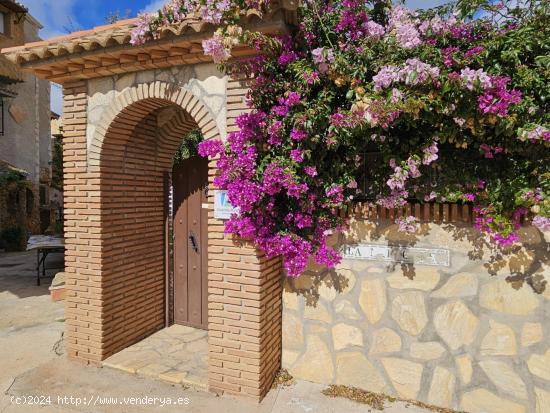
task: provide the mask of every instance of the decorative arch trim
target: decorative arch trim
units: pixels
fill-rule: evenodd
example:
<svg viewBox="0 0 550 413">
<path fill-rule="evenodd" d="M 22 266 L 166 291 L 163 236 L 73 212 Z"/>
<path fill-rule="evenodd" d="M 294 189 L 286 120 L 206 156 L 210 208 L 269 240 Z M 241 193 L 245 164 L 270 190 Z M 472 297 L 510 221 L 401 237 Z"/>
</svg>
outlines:
<svg viewBox="0 0 550 413">
<path fill-rule="evenodd" d="M 160 81 L 156 81 L 149 83 L 144 83 L 127 88 L 117 96 L 103 114 L 101 120 L 95 129 L 89 149 L 88 163 L 92 169 L 100 165 L 105 140 L 108 135 L 112 125 L 118 125 L 120 120 L 123 124 L 130 124 L 137 125 L 140 119 L 146 116 L 155 110 L 171 105 L 175 105 L 183 109 L 198 126 L 202 132 L 205 139 L 209 139 L 220 136 L 220 131 L 210 111 L 202 101 L 190 91 L 182 87 L 176 87 L 172 84 Z M 126 129 L 127 134 L 132 133 Z M 124 133 L 122 130 L 117 132 Z"/>
</svg>

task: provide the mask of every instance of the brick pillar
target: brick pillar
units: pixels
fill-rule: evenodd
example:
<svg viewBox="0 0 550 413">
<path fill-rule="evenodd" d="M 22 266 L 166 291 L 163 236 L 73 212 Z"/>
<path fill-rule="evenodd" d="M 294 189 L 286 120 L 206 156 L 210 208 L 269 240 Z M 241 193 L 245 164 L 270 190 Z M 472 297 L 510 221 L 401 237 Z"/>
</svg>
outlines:
<svg viewBox="0 0 550 413">
<path fill-rule="evenodd" d="M 281 270 L 280 259 L 267 259 L 265 255 L 246 242 L 224 235 L 223 221 L 214 219 L 212 210 L 209 219 L 209 270 L 208 280 L 209 314 L 208 318 L 209 334 L 209 387 L 211 391 L 241 395 L 253 398 L 260 401 L 270 389 L 273 379 L 281 365 Z M 211 168 L 211 174 L 215 174 L 215 169 Z"/>
<path fill-rule="evenodd" d="M 99 193 L 89 190 L 99 185 L 99 177 L 97 173 L 89 173 L 87 169 L 86 140 L 87 114 L 87 82 L 73 82 L 64 85 L 64 139 L 63 144 L 65 239 L 66 250 L 65 255 L 66 290 L 66 333 L 65 340 L 68 357 L 93 364 L 99 364 L 101 357 L 101 346 L 100 275 L 99 268 L 100 258 Z"/>
<path fill-rule="evenodd" d="M 235 394 L 261 400 L 270 389 L 273 379 L 281 364 L 281 314 L 282 308 L 281 265 L 280 258 L 268 259 L 250 244 L 224 235 L 224 221 L 214 219 L 213 211 L 209 213 L 209 279 L 208 283 L 209 305 L 209 387 L 212 391 Z M 228 132 L 236 130 L 234 119 L 248 107 L 244 101 L 248 89 L 245 79 L 230 79 L 228 83 Z M 211 161 L 210 166 L 210 183 L 216 173 L 216 161 Z M 210 185 L 210 205 L 212 205 L 215 188 Z"/>
</svg>

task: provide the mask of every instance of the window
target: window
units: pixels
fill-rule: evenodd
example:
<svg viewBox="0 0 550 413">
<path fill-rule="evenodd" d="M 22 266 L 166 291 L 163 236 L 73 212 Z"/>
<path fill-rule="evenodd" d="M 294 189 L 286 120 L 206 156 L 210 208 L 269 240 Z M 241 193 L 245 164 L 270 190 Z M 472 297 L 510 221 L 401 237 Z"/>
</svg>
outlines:
<svg viewBox="0 0 550 413">
<path fill-rule="evenodd" d="M 47 198 L 47 186 L 43 185 L 40 185 L 39 190 L 40 205 L 42 206 L 46 206 L 48 205 Z"/>
<path fill-rule="evenodd" d="M 28 218 L 30 218 L 31 217 L 34 210 L 34 194 L 32 190 L 28 188 L 26 188 L 26 213 Z"/>
<path fill-rule="evenodd" d="M 6 8 L 0 8 L 0 36 L 12 37 L 12 19 L 14 16 L 10 11 L 5 9 Z M 15 16 L 19 16 L 18 14 Z"/>
</svg>

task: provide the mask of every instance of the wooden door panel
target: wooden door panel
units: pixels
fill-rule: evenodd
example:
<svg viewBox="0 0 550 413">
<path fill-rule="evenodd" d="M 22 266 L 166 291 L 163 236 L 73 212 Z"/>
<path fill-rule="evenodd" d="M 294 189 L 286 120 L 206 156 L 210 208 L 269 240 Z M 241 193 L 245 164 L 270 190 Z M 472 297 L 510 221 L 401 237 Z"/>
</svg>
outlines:
<svg viewBox="0 0 550 413">
<path fill-rule="evenodd" d="M 201 289 L 202 283 L 202 267 L 201 256 L 202 252 L 201 243 L 201 200 L 200 173 L 198 161 L 192 160 L 188 169 L 190 188 L 189 186 L 188 209 L 188 228 L 190 240 L 187 251 L 188 255 L 188 321 L 193 324 L 202 324 L 202 293 Z"/>
<path fill-rule="evenodd" d="M 188 290 L 187 271 L 188 265 L 187 260 L 188 254 L 187 250 L 188 240 L 187 235 L 188 231 L 187 210 L 188 205 L 186 201 L 188 196 L 187 191 L 189 184 L 189 176 L 181 165 L 173 170 L 174 218 L 173 227 L 174 233 L 173 252 L 174 262 L 174 323 L 179 324 L 184 323 L 188 320 L 187 301 Z"/>
<path fill-rule="evenodd" d="M 208 181 L 208 165 L 207 160 L 198 157 L 190 159 L 175 167 L 173 173 L 174 205 L 174 323 L 207 329 L 207 236 L 208 210 L 201 208 L 207 201 L 206 189 Z"/>
</svg>

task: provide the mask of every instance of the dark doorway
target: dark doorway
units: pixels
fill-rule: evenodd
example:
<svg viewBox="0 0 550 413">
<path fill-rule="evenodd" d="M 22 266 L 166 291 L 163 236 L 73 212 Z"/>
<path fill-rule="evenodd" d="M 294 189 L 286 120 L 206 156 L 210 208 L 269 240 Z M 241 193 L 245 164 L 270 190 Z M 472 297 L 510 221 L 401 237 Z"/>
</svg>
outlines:
<svg viewBox="0 0 550 413">
<path fill-rule="evenodd" d="M 207 207 L 208 173 L 208 160 L 195 156 L 181 162 L 174 166 L 172 175 L 173 195 L 173 263 L 174 267 L 173 276 L 173 304 L 174 312 L 173 317 L 174 323 L 204 329 L 208 328 L 207 313 L 207 285 L 208 263 L 207 251 L 208 245 L 208 211 Z"/>
</svg>

